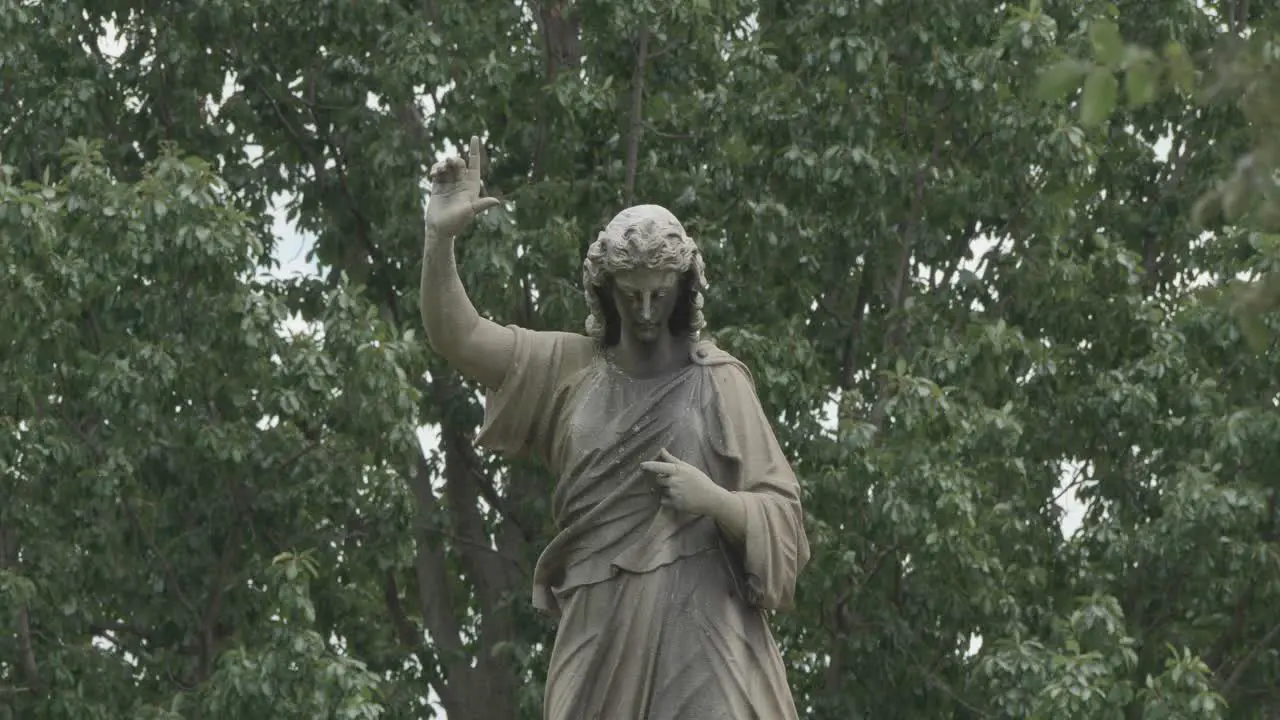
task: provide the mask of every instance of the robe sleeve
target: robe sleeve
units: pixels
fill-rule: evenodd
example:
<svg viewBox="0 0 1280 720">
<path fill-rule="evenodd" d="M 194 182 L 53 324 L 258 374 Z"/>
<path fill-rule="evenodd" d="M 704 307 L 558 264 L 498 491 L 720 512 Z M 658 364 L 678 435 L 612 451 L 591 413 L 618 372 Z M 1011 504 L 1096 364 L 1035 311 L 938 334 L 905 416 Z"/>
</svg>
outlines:
<svg viewBox="0 0 1280 720">
<path fill-rule="evenodd" d="M 501 386 L 486 393 L 484 422 L 476 438 L 476 444 L 511 458 L 533 456 L 546 460 L 554 437 L 557 395 L 565 378 L 584 367 L 591 357 L 591 339 L 573 333 L 532 331 L 515 326 L 509 326 L 514 334 L 514 347 L 511 364 Z"/>
<path fill-rule="evenodd" d="M 742 551 L 747 601 L 763 609 L 785 609 L 793 606 L 796 578 L 810 558 L 810 549 L 804 525 L 799 483 L 779 444 L 755 392 L 754 385 L 745 368 L 735 361 L 717 367 L 715 372 L 718 402 L 721 414 L 723 452 L 736 468 L 734 487 L 744 502 L 746 520 Z"/>
</svg>

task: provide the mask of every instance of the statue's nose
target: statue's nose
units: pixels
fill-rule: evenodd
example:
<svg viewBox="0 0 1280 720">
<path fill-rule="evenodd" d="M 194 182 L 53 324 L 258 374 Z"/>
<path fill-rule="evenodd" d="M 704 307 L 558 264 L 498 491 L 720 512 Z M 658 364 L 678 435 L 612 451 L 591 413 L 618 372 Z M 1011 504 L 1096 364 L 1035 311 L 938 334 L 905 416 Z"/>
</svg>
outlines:
<svg viewBox="0 0 1280 720">
<path fill-rule="evenodd" d="M 641 318 L 646 321 L 650 320 L 652 310 L 651 295 L 650 293 L 644 293 L 642 303 L 641 314 Z"/>
</svg>

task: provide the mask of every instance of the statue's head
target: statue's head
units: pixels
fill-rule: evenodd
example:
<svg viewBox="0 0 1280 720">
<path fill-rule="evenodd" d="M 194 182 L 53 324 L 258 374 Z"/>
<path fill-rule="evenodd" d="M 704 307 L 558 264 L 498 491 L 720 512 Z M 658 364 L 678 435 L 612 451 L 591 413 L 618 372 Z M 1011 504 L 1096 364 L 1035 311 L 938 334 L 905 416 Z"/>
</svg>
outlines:
<svg viewBox="0 0 1280 720">
<path fill-rule="evenodd" d="M 697 340 L 705 324 L 702 311 L 703 294 L 706 289 L 705 267 L 701 254 L 676 217 L 666 209 L 655 205 L 642 205 L 625 209 L 612 219 L 590 247 L 584 260 L 583 285 L 590 313 L 586 323 L 587 334 L 608 346 L 616 345 L 624 333 L 641 342 L 654 342 L 665 332 Z"/>
</svg>

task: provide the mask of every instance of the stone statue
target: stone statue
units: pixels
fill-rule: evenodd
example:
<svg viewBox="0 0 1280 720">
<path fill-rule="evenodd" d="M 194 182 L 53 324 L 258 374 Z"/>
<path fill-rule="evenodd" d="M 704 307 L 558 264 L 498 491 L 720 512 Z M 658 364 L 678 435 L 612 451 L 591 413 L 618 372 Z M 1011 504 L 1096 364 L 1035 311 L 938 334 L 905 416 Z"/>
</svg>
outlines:
<svg viewBox="0 0 1280 720">
<path fill-rule="evenodd" d="M 481 195 L 482 148 L 472 137 L 469 162 L 454 156 L 432 168 L 420 305 L 430 344 L 453 366 L 488 389 L 484 424 L 477 441 L 495 452 L 539 457 L 558 478 L 551 503 L 558 532 L 534 569 L 533 603 L 559 619 L 543 707 L 546 720 L 789 720 L 797 717 L 780 653 L 767 626 L 766 611 L 790 606 L 797 575 L 809 558 L 798 483 L 759 404 L 749 372 L 738 360 L 700 337 L 705 276 L 700 252 L 671 212 L 652 204 L 629 208 L 614 217 L 587 252 L 582 276 L 589 310 L 585 333 L 543 332 L 498 325 L 480 316 L 466 295 L 456 269 L 452 242 L 474 216 L 500 203 Z"/>
</svg>

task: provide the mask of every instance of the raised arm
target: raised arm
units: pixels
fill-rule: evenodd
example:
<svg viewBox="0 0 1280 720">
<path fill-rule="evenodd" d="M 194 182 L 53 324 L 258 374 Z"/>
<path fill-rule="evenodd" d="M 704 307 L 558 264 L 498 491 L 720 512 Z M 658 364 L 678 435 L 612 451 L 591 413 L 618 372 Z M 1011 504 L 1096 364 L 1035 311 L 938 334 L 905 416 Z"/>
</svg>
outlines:
<svg viewBox="0 0 1280 720">
<path fill-rule="evenodd" d="M 472 136 L 468 162 L 453 156 L 431 168 L 432 187 L 426 212 L 426 232 L 420 292 L 420 308 L 429 343 L 452 366 L 468 377 L 491 389 L 500 387 L 510 367 L 514 349 L 514 331 L 480 316 L 466 292 L 458 273 L 454 250 L 455 238 L 475 216 L 500 203 L 498 199 L 480 197 L 481 183 L 482 147 L 478 138 Z"/>
</svg>

